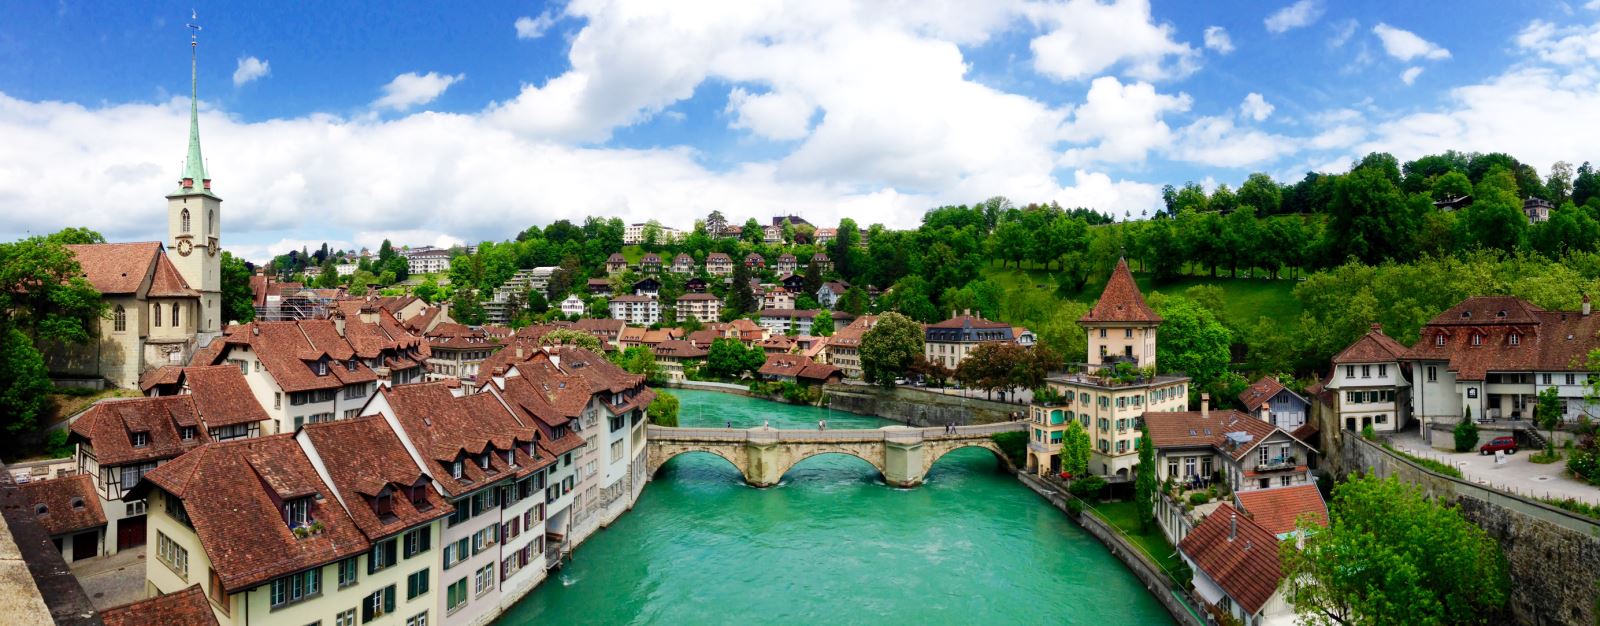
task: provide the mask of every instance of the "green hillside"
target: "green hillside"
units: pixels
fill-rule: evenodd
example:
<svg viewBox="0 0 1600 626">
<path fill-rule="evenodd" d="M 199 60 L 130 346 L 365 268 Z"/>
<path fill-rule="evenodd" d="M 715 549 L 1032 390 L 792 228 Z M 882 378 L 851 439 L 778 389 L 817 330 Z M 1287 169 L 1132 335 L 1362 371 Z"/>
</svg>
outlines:
<svg viewBox="0 0 1600 626">
<path fill-rule="evenodd" d="M 1222 289 L 1227 321 L 1237 327 L 1247 326 L 1264 316 L 1287 325 L 1299 318 L 1302 308 L 1292 293 L 1297 281 L 1282 279 L 1236 278 L 1186 276 L 1156 283 L 1150 274 L 1136 272 L 1135 277 L 1142 291 L 1148 296 L 1154 292 L 1180 296 L 1188 288 L 1198 285 L 1210 285 Z M 1103 288 L 1103 283 L 1090 283 L 1080 293 L 1065 295 L 1058 293 L 1053 271 L 988 265 L 983 270 L 984 277 L 994 281 L 1010 293 L 1033 290 L 1057 299 L 1077 301 L 1091 306 Z"/>
</svg>

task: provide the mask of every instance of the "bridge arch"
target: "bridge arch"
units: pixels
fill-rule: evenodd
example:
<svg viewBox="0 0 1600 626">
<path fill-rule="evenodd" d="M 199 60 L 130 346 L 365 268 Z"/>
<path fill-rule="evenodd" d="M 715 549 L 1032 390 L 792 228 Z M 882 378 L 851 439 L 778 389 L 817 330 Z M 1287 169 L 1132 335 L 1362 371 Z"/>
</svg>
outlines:
<svg viewBox="0 0 1600 626">
<path fill-rule="evenodd" d="M 881 454 L 874 455 L 869 453 L 865 454 L 859 450 L 844 446 L 819 446 L 809 445 L 796 447 L 791 457 L 784 464 L 780 465 L 777 473 L 780 477 L 785 476 L 799 464 L 809 459 L 817 457 L 836 454 L 852 457 L 866 462 L 876 470 L 880 478 L 884 478 L 885 472 L 884 461 Z M 877 446 L 880 451 L 882 446 Z"/>
<path fill-rule="evenodd" d="M 1010 470 L 1015 469 L 1011 462 L 994 442 L 988 439 L 976 440 L 959 440 L 934 441 L 925 447 L 921 474 L 924 478 L 936 462 L 953 451 L 969 448 L 977 448 L 989 451 L 994 456 L 1001 467 Z"/>
<path fill-rule="evenodd" d="M 725 460 L 738 472 L 748 480 L 748 475 L 746 461 L 727 446 L 721 446 L 713 444 L 661 444 L 652 442 L 649 452 L 648 465 L 649 476 L 655 476 L 665 464 L 672 459 L 685 454 L 696 453 L 705 453 Z"/>
</svg>

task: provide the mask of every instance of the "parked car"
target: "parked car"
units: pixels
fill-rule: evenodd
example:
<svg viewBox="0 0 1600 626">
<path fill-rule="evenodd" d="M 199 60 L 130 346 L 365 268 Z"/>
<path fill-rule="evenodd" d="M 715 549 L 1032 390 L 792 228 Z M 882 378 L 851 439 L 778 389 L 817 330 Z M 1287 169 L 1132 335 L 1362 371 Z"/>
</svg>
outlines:
<svg viewBox="0 0 1600 626">
<path fill-rule="evenodd" d="M 1490 442 L 1480 446 L 1480 454 L 1483 455 L 1493 454 L 1494 452 L 1504 450 L 1508 454 L 1516 454 L 1518 447 L 1514 438 L 1509 436 L 1494 437 Z"/>
</svg>

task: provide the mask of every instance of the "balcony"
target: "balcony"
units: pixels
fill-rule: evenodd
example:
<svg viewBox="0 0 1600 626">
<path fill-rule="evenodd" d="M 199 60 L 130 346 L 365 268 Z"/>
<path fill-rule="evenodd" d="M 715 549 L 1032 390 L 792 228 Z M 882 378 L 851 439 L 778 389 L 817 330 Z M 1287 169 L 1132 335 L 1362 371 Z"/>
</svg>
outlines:
<svg viewBox="0 0 1600 626">
<path fill-rule="evenodd" d="M 1256 472 L 1268 472 L 1288 470 L 1292 470 L 1299 466 L 1299 462 L 1293 455 L 1287 456 L 1269 458 L 1264 463 L 1259 463 L 1256 467 Z"/>
</svg>

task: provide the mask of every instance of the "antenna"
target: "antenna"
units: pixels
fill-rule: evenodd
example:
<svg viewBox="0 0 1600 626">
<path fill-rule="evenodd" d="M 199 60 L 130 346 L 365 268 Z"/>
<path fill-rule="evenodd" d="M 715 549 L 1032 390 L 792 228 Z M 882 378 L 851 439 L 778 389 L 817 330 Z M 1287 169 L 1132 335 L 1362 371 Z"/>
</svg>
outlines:
<svg viewBox="0 0 1600 626">
<path fill-rule="evenodd" d="M 197 46 L 197 33 L 202 30 L 202 27 L 196 23 L 198 20 L 196 11 L 192 8 L 191 13 L 191 19 L 195 22 L 188 23 L 184 26 L 191 30 L 191 47 Z"/>
</svg>

